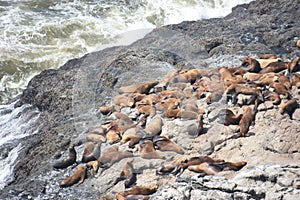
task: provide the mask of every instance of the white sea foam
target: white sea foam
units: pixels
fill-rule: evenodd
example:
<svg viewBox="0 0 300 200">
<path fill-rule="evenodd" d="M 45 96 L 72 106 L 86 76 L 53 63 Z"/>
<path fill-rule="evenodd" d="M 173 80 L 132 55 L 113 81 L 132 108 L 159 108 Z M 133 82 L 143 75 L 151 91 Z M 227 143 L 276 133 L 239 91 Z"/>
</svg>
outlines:
<svg viewBox="0 0 300 200">
<path fill-rule="evenodd" d="M 51 0 L 35 1 L 8 0 L 0 2 L 0 67 L 0 74 L 1 84 L 6 86 L 6 93 L 0 93 L 0 101 L 4 101 L 10 97 L 15 96 L 23 90 L 33 74 L 49 68 L 55 68 L 60 66 L 68 60 L 111 45 L 112 44 L 129 44 L 132 40 L 127 41 L 124 36 L 127 32 L 131 32 L 137 30 L 149 30 L 164 25 L 178 23 L 185 20 L 197 20 L 205 18 L 222 17 L 230 13 L 232 7 L 238 4 L 251 2 L 248 0 L 233 0 L 229 1 L 221 0 L 135 0 L 129 1 L 109 0 L 89 0 L 55 1 Z M 122 41 L 117 39 L 123 37 Z"/>
<path fill-rule="evenodd" d="M 38 133 L 39 128 L 42 124 L 38 121 L 40 116 L 39 112 L 30 105 L 24 105 L 20 107 L 14 109 L 15 102 L 7 105 L 0 105 L 0 167 L 0 189 L 4 188 L 3 187 L 14 179 L 13 175 L 13 171 L 16 164 L 17 164 L 16 160 L 18 155 L 22 148 L 22 140 L 26 137 L 31 136 Z"/>
</svg>

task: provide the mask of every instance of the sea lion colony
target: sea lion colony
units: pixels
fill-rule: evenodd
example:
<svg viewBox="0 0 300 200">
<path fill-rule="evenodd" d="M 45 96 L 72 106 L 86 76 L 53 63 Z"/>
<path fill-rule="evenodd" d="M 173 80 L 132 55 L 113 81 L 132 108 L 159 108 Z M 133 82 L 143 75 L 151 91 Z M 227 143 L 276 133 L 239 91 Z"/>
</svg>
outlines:
<svg viewBox="0 0 300 200">
<path fill-rule="evenodd" d="M 116 178 L 114 184 L 124 181 L 126 190 L 122 192 L 118 191 L 115 196 L 110 198 L 102 196 L 101 199 L 148 199 L 157 189 L 158 185 L 142 186 L 136 186 L 137 174 L 134 168 L 134 158 L 139 157 L 146 159 L 166 159 L 170 162 L 163 163 L 155 172 L 160 175 L 180 175 L 186 169 L 194 172 L 214 175 L 223 170 L 239 170 L 246 165 L 246 161 L 230 162 L 217 158 L 199 155 L 195 156 L 189 155 L 188 151 L 166 136 L 162 134 L 163 125 L 165 120 L 185 120 L 194 122 L 187 130 L 186 137 L 195 137 L 206 133 L 204 126 L 207 126 L 216 120 L 226 126 L 232 125 L 239 126 L 239 133 L 233 133 L 229 139 L 235 139 L 252 136 L 249 130 L 251 125 L 255 126 L 255 116 L 258 111 L 268 109 L 264 105 L 266 101 L 271 101 L 281 114 L 288 114 L 292 120 L 293 113 L 299 106 L 299 99 L 293 98 L 299 93 L 300 83 L 300 74 L 296 74 L 300 69 L 298 57 L 289 62 L 284 62 L 275 55 L 266 54 L 257 59 L 248 57 L 243 59 L 241 67 L 222 67 L 214 70 L 202 69 L 178 69 L 171 72 L 160 81 L 151 81 L 140 84 L 126 86 L 119 88 L 119 94 L 113 98 L 113 103 L 101 106 L 99 110 L 106 122 L 90 130 L 86 136 L 87 142 L 81 159 L 81 163 L 75 173 L 61 182 L 60 187 L 66 187 L 78 183 L 82 183 L 87 176 L 86 169 L 97 172 L 99 168 L 107 169 L 124 158 L 129 158 L 120 172 L 120 176 Z M 54 168 L 62 169 L 76 163 L 76 153 L 73 145 L 70 149 L 68 156 L 55 162 Z M 226 108 L 221 109 L 213 118 L 208 119 L 210 104 L 223 101 Z M 166 157 L 164 151 L 171 151 L 182 155 L 175 159 Z M 101 153 L 101 144 L 109 144 L 104 153 Z M 127 150 L 119 150 L 121 146 L 126 146 Z M 234 109 L 239 111 L 235 114 Z"/>
</svg>

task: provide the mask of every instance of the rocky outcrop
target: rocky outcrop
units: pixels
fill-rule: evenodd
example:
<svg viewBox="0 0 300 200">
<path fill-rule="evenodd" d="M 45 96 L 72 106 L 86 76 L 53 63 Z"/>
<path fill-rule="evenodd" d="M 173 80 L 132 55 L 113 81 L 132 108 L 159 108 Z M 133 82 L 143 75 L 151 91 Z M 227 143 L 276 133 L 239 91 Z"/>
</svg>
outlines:
<svg viewBox="0 0 300 200">
<path fill-rule="evenodd" d="M 300 30 L 299 1 L 285 0 L 268 1 L 258 0 L 251 3 L 235 7 L 231 14 L 222 19 L 211 19 L 199 21 L 185 22 L 156 29 L 132 45 L 111 48 L 85 55 L 81 58 L 72 60 L 56 70 L 46 70 L 32 79 L 19 99 L 17 106 L 29 103 L 41 110 L 44 125 L 36 136 L 21 143 L 26 147 L 20 162 L 15 168 L 15 181 L 1 191 L 0 198 L 19 199 L 37 197 L 47 199 L 98 199 L 100 195 L 113 196 L 113 193 L 124 190 L 122 182 L 114 185 L 114 179 L 119 176 L 125 160 L 116 163 L 111 167 L 88 175 L 84 183 L 63 189 L 58 186 L 61 180 L 75 171 L 72 167 L 64 170 L 53 170 L 52 165 L 55 159 L 71 145 L 75 143 L 79 161 L 84 148 L 86 134 L 89 129 L 104 122 L 104 118 L 98 111 L 99 107 L 110 103 L 120 87 L 155 80 L 161 81 L 166 74 L 177 68 L 189 69 L 193 68 L 212 69 L 225 66 L 240 66 L 242 57 L 251 56 L 256 57 L 261 54 L 268 53 L 279 55 L 283 60 L 291 60 L 299 54 L 299 49 L 296 45 Z M 157 175 L 156 170 L 162 163 L 177 157 L 177 154 L 167 154 L 168 160 L 155 159 L 147 160 L 135 156 L 134 167 L 137 172 L 137 185 L 159 185 L 158 191 L 151 196 L 152 199 L 272 199 L 295 199 L 299 194 L 300 157 L 299 116 L 299 108 L 294 112 L 292 120 L 287 114 L 281 115 L 276 106 L 271 106 L 269 110 L 262 109 L 256 114 L 256 125 L 250 128 L 251 137 L 232 139 L 231 137 L 237 130 L 236 126 L 225 126 L 215 122 L 209 123 L 210 116 L 205 116 L 204 133 L 198 137 L 188 134 L 188 127 L 194 122 L 164 119 L 162 134 L 171 138 L 189 154 L 206 155 L 232 161 L 246 161 L 247 165 L 239 172 L 222 172 L 216 176 L 203 176 L 186 170 L 181 176 L 167 175 Z M 210 104 L 208 109 L 211 114 L 223 106 L 228 106 L 221 102 Z M 111 145 L 103 144 L 101 148 L 102 152 Z M 299 97 L 299 93 L 295 93 L 295 98 Z"/>
</svg>

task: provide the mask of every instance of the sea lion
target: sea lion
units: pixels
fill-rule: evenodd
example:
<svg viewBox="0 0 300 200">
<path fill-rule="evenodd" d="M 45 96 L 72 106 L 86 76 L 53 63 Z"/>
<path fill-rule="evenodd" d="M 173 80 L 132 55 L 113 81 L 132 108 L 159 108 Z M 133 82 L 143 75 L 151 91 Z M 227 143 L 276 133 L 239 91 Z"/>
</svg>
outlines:
<svg viewBox="0 0 300 200">
<path fill-rule="evenodd" d="M 86 167 L 92 167 L 95 172 L 97 172 L 101 164 L 100 164 L 98 160 L 93 160 L 95 161 L 90 161 L 86 163 Z"/>
<path fill-rule="evenodd" d="M 127 130 L 125 132 L 122 136 L 122 138 L 120 142 L 121 145 L 124 144 L 129 141 L 128 146 L 131 148 L 135 147 L 133 146 L 139 143 L 140 139 L 146 135 L 146 132 L 142 129 L 139 127 L 135 127 Z"/>
<path fill-rule="evenodd" d="M 177 118 L 178 117 L 180 112 L 181 112 L 181 109 L 167 109 L 163 114 L 164 117 L 173 118 Z"/>
<path fill-rule="evenodd" d="M 155 150 L 153 142 L 150 140 L 146 139 L 139 142 L 138 149 L 139 154 L 141 158 L 148 159 L 159 159 L 163 158 L 163 155 L 159 152 Z"/>
<path fill-rule="evenodd" d="M 146 125 L 145 130 L 148 135 L 150 136 L 154 136 L 160 134 L 162 130 L 163 122 L 161 117 L 158 116 L 154 118 L 147 124 Z"/>
<path fill-rule="evenodd" d="M 82 159 L 81 161 L 85 163 L 87 163 L 87 162 L 96 160 L 100 157 L 101 149 L 101 143 L 97 143 L 96 145 L 92 142 L 88 142 L 86 145 L 86 146 L 83 153 Z"/>
<path fill-rule="evenodd" d="M 96 143 L 101 142 L 103 143 L 106 142 L 106 137 L 105 137 L 102 135 L 101 135 L 94 133 L 90 133 L 86 135 L 86 137 L 87 141 L 96 142 Z"/>
<path fill-rule="evenodd" d="M 143 114 L 148 115 L 152 117 L 156 115 L 156 110 L 154 106 L 148 105 L 139 105 L 137 108 L 139 114 Z"/>
<path fill-rule="evenodd" d="M 291 120 L 292 118 L 292 116 L 294 112 L 298 107 L 299 109 L 299 105 L 296 99 L 293 99 L 289 100 L 286 102 L 280 104 L 279 106 L 279 110 L 280 114 L 282 114 L 287 113 L 289 116 Z"/>
<path fill-rule="evenodd" d="M 156 192 L 158 188 L 157 186 L 135 186 L 131 188 L 119 193 L 116 193 L 124 197 L 127 197 L 129 195 L 150 195 Z"/>
<path fill-rule="evenodd" d="M 157 150 L 164 151 L 173 151 L 180 154 L 184 154 L 184 152 L 182 148 L 183 147 L 181 147 L 175 143 L 173 142 L 168 138 L 164 136 L 155 136 L 153 139 L 153 141 L 154 145 L 159 149 Z"/>
<path fill-rule="evenodd" d="M 254 122 L 255 118 L 255 111 L 249 106 L 243 106 L 243 115 L 239 123 L 240 129 L 239 134 L 238 132 L 237 137 L 247 137 L 251 135 L 248 132 L 251 124 Z"/>
<path fill-rule="evenodd" d="M 77 171 L 74 173 L 69 177 L 65 179 L 60 183 L 60 187 L 68 187 L 73 185 L 77 183 L 79 184 L 84 182 L 85 177 L 86 173 L 86 169 L 83 165 L 80 165 L 77 167 Z"/>
<path fill-rule="evenodd" d="M 113 100 L 114 104 L 121 107 L 121 108 L 124 107 L 131 107 L 133 106 L 135 102 L 133 98 L 131 97 L 130 97 L 123 95 L 119 95 L 115 96 Z"/>
<path fill-rule="evenodd" d="M 218 114 L 214 117 L 212 118 L 212 122 L 213 121 L 218 118 L 219 120 L 218 122 L 225 125 L 225 126 L 234 125 L 238 125 L 242 117 L 242 114 L 236 115 L 234 114 L 232 110 L 228 109 L 221 109 Z"/>
<path fill-rule="evenodd" d="M 269 58 L 267 59 L 256 59 L 259 63 L 261 67 L 261 68 L 265 68 L 267 66 L 271 63 L 281 61 L 281 59 L 279 58 Z"/>
<path fill-rule="evenodd" d="M 248 57 L 244 58 L 243 58 L 242 62 L 242 66 L 246 66 L 247 64 L 250 65 L 250 69 L 249 67 L 248 72 L 259 73 L 262 69 L 260 64 L 256 59 Z"/>
<path fill-rule="evenodd" d="M 293 59 L 292 62 L 289 63 L 287 69 L 288 67 L 288 72 L 291 73 L 296 72 L 300 70 L 300 65 L 298 64 L 300 59 L 297 57 Z"/>
<path fill-rule="evenodd" d="M 73 145 L 69 148 L 68 153 L 68 155 L 66 157 L 59 160 L 54 163 L 53 167 L 57 169 L 62 169 L 66 168 L 71 165 L 72 165 L 76 162 L 76 158 L 77 154 L 76 155 L 75 145 Z"/>
<path fill-rule="evenodd" d="M 106 134 L 106 140 L 110 143 L 108 144 L 113 144 L 119 141 L 120 139 L 120 133 L 113 129 L 109 130 Z"/>
<path fill-rule="evenodd" d="M 190 120 L 197 119 L 199 114 L 195 112 L 191 111 L 187 111 L 182 109 L 180 109 L 180 112 L 178 112 L 176 117 L 180 117 L 182 119 L 186 120 Z"/>
<path fill-rule="evenodd" d="M 276 59 L 279 57 L 277 55 L 271 54 L 263 54 L 258 57 L 261 59 Z"/>
<path fill-rule="evenodd" d="M 216 175 L 218 172 L 222 171 L 229 170 L 237 171 L 244 167 L 247 163 L 245 162 L 209 162 L 205 162 L 198 165 L 192 165 L 188 166 L 188 169 L 191 171 L 198 172 L 202 172 L 208 175 Z"/>
<path fill-rule="evenodd" d="M 101 158 L 98 159 L 100 167 L 109 167 L 113 165 L 115 163 L 123 159 L 128 157 L 132 157 L 133 155 L 133 153 L 129 151 L 122 152 L 118 150 L 118 146 L 116 145 L 114 145 L 109 148 L 108 148 L 104 154 L 99 157 Z"/>
<path fill-rule="evenodd" d="M 282 71 L 286 69 L 288 69 L 289 62 L 288 62 L 276 61 L 278 62 L 273 62 L 268 65 L 258 73 L 262 73 L 260 74 L 264 73 L 268 73 L 272 72 L 277 73 Z"/>
<path fill-rule="evenodd" d="M 136 183 L 137 178 L 136 177 L 136 173 L 134 171 L 133 164 L 132 166 L 133 159 L 130 159 L 132 160 L 126 162 L 123 167 L 122 171 L 119 177 L 115 180 L 114 185 L 115 185 L 120 181 L 125 180 L 124 184 L 126 189 L 132 186 Z"/>
<path fill-rule="evenodd" d="M 158 81 L 150 81 L 139 85 L 134 92 L 134 93 L 147 94 L 148 94 L 151 89 L 159 83 Z"/>
<path fill-rule="evenodd" d="M 264 99 L 267 100 L 268 100 L 272 101 L 273 105 L 279 105 L 281 103 L 281 99 L 278 93 L 274 92 L 272 92 L 268 91 L 263 94 L 264 95 Z"/>
<path fill-rule="evenodd" d="M 101 106 L 99 109 L 100 113 L 104 115 L 110 115 L 114 110 L 114 106 L 112 105 L 107 105 L 105 106 Z"/>
<path fill-rule="evenodd" d="M 188 166 L 188 170 L 195 172 L 200 172 L 204 173 L 208 175 L 215 175 L 219 172 L 221 171 L 217 166 L 210 164 L 212 163 L 205 162 L 203 163 L 202 163 L 198 165 L 192 165 Z"/>
</svg>

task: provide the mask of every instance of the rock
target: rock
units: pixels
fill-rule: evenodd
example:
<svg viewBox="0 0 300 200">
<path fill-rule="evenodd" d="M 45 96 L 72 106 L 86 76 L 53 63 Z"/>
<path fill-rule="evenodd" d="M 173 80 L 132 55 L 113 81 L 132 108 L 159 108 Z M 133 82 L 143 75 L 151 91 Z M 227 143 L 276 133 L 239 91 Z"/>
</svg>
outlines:
<svg viewBox="0 0 300 200">
<path fill-rule="evenodd" d="M 49 162 L 58 152 L 65 151 L 68 145 L 61 145 L 67 142 L 78 145 L 77 150 L 82 149 L 87 130 L 106 121 L 105 116 L 94 113 L 100 106 L 112 103 L 113 96 L 117 95 L 120 87 L 156 80 L 161 81 L 166 74 L 175 69 L 207 68 L 212 69 L 222 66 L 240 66 L 242 58 L 249 55 L 257 56 L 266 53 L 279 55 L 284 61 L 297 56 L 299 51 L 292 40 L 300 30 L 300 17 L 298 1 L 286 0 L 265 1 L 257 0 L 249 4 L 239 5 L 232 9 L 232 13 L 225 17 L 198 21 L 188 21 L 159 28 L 129 46 L 115 47 L 88 54 L 78 59 L 71 60 L 58 69 L 46 70 L 33 78 L 20 96 L 17 106 L 29 103 L 38 108 L 42 114 L 41 119 L 44 125 L 35 136 L 30 136 L 22 141 L 25 151 L 19 154 L 21 158 L 14 170 L 16 179 L 0 192 L 0 199 L 14 198 L 19 199 L 27 197 L 45 199 L 98 199 L 101 194 L 113 197 L 114 192 L 123 190 L 123 183 L 113 186 L 114 178 L 119 176 L 125 159 L 107 169 L 102 168 L 96 173 L 90 173 L 85 183 L 61 190 L 57 184 L 72 172 L 71 168 L 55 172 L 49 166 Z M 189 125 L 194 125 L 192 121 L 176 119 L 163 119 L 162 135 L 166 136 L 183 148 L 187 155 L 208 155 L 230 161 L 246 161 L 248 165 L 240 171 L 216 176 L 205 176 L 191 172 L 185 172 L 177 177 L 170 175 L 159 176 L 154 173 L 162 162 L 170 162 L 179 155 L 165 152 L 166 160 L 159 159 L 147 160 L 134 155 L 134 167 L 138 173 L 138 184 L 146 183 L 160 185 L 158 190 L 150 199 L 200 199 L 270 199 L 296 199 L 299 195 L 299 170 L 300 162 L 299 109 L 295 111 L 292 121 L 288 116 L 280 115 L 276 107 L 266 102 L 266 108 L 261 104 L 255 119 L 255 124 L 250 127 L 250 137 L 234 139 L 232 137 L 238 130 L 238 126 L 227 126 L 210 122 L 218 108 L 231 106 L 224 101 L 216 102 L 208 106 L 203 99 L 198 102 L 205 111 L 204 120 L 205 133 L 195 138 L 192 128 L 188 129 Z M 153 90 L 158 92 L 165 89 L 165 85 L 157 84 Z M 134 118 L 135 114 L 129 108 L 124 110 Z M 102 144 L 101 152 L 108 148 L 109 144 Z M 135 151 L 125 145 L 120 147 L 124 150 Z"/>
</svg>

